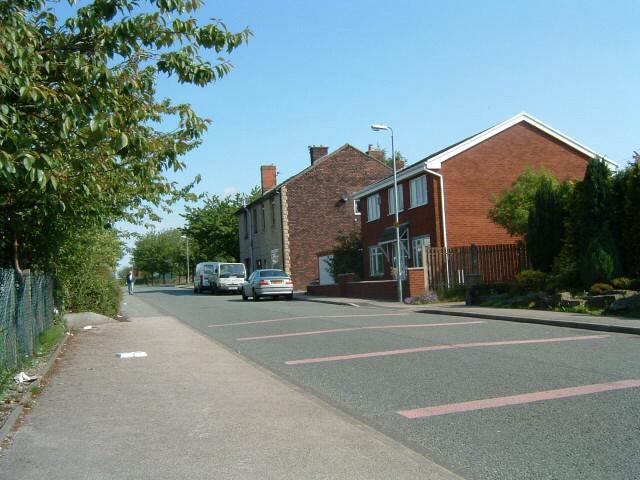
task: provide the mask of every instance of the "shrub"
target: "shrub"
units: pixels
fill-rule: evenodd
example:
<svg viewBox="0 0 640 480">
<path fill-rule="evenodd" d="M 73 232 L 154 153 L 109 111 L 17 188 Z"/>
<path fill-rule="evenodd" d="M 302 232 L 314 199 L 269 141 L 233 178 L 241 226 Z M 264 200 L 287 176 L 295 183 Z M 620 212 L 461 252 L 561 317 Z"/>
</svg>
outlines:
<svg viewBox="0 0 640 480">
<path fill-rule="evenodd" d="M 590 291 L 591 295 L 602 295 L 607 293 L 613 290 L 613 286 L 609 284 L 605 283 L 596 283 L 591 286 Z"/>
<path fill-rule="evenodd" d="M 437 292 L 430 291 L 413 297 L 409 297 L 405 298 L 404 303 L 413 305 L 420 304 L 424 304 L 437 302 L 439 300 Z"/>
<path fill-rule="evenodd" d="M 537 270 L 525 270 L 516 275 L 515 281 L 517 289 L 524 292 L 535 292 L 544 290 L 547 276 L 545 273 Z"/>
<path fill-rule="evenodd" d="M 634 280 L 631 279 L 626 277 L 618 277 L 614 279 L 613 279 L 611 283 L 615 289 L 621 289 L 625 290 L 632 289 L 634 284 Z"/>
</svg>

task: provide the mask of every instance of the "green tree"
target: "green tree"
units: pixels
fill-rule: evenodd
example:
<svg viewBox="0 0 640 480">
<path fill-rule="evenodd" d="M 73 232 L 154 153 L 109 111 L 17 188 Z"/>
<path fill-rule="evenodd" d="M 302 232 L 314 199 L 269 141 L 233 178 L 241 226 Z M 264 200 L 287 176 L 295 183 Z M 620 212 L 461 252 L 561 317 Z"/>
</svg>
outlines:
<svg viewBox="0 0 640 480">
<path fill-rule="evenodd" d="M 543 167 L 537 170 L 528 166 L 518 177 L 509 189 L 505 190 L 499 195 L 494 195 L 493 198 L 494 207 L 490 210 L 488 216 L 495 223 L 506 229 L 509 234 L 513 236 L 520 235 L 526 235 L 528 226 L 529 213 L 533 207 L 535 194 L 542 183 L 548 182 L 555 187 L 557 185 L 557 181 L 551 172 Z"/>
<path fill-rule="evenodd" d="M 614 202 L 612 176 L 611 172 L 603 160 L 597 158 L 591 160 L 587 167 L 584 179 L 579 190 L 580 196 L 580 208 L 578 214 L 579 222 L 577 242 L 579 255 L 578 266 L 580 278 L 584 286 L 589 286 L 597 282 L 608 282 L 621 271 L 617 247 L 615 241 L 613 220 L 614 214 Z"/>
<path fill-rule="evenodd" d="M 619 240 L 620 248 L 624 261 L 625 274 L 631 277 L 640 278 L 640 249 L 638 245 L 640 237 L 640 156 L 636 153 L 634 155 L 636 162 L 618 175 L 619 179 L 618 183 L 620 190 L 619 196 L 620 200 L 620 205 L 618 209 L 620 221 L 619 226 Z"/>
<path fill-rule="evenodd" d="M 181 82 L 205 87 L 230 72 L 231 64 L 219 57 L 212 63 L 203 55 L 230 53 L 249 39 L 250 30 L 233 33 L 220 21 L 201 25 L 195 17 L 202 0 L 95 0 L 78 9 L 73 16 L 61 22 L 48 7 L 46 0 L 0 0 L 0 211 L 0 253 L 3 264 L 12 263 L 19 272 L 21 266 L 44 266 L 67 242 L 69 233 L 88 227 L 107 225 L 119 220 L 138 222 L 147 215 L 154 218 L 152 209 L 188 195 L 191 185 L 179 189 L 165 178 L 164 172 L 185 167 L 180 157 L 198 145 L 209 121 L 196 115 L 190 106 L 155 96 L 158 76 L 170 76 Z M 176 127 L 167 130 L 160 124 L 169 118 Z"/>
<path fill-rule="evenodd" d="M 186 221 L 186 225 L 183 230 L 193 242 L 192 243 L 197 261 L 238 261 L 239 254 L 238 220 L 237 211 L 247 204 L 260 197 L 261 193 L 260 188 L 255 186 L 248 195 L 238 193 L 233 196 L 229 195 L 223 198 L 216 195 L 205 196 L 203 205 L 199 207 L 185 207 L 186 213 L 182 215 Z"/>
<path fill-rule="evenodd" d="M 407 165 L 407 158 L 399 151 L 395 151 L 396 167 L 398 170 L 402 168 Z M 378 145 L 377 149 L 382 152 L 382 160 L 389 168 L 393 169 L 393 164 L 391 156 L 387 152 L 386 148 L 380 148 Z"/>
<path fill-rule="evenodd" d="M 565 183 L 561 186 L 556 186 L 549 178 L 544 178 L 536 190 L 532 207 L 529 213 L 527 231 L 525 238 L 529 255 L 533 268 L 547 273 L 551 272 L 554 260 L 560 252 L 565 232 L 566 204 L 564 192 L 571 188 Z"/>
<path fill-rule="evenodd" d="M 163 280 L 166 284 L 166 274 L 183 274 L 186 272 L 184 243 L 179 229 L 171 229 L 159 232 L 150 232 L 144 235 L 137 240 L 133 251 L 133 261 L 136 268 L 143 271 L 153 279 L 154 274 L 162 275 Z"/>
<path fill-rule="evenodd" d="M 329 266 L 331 274 L 336 279 L 338 274 L 354 273 L 358 279 L 363 277 L 363 249 L 361 236 L 359 232 L 353 232 L 348 234 L 340 233 L 336 238 L 336 245 L 333 250 L 333 257 L 329 262 Z"/>
</svg>

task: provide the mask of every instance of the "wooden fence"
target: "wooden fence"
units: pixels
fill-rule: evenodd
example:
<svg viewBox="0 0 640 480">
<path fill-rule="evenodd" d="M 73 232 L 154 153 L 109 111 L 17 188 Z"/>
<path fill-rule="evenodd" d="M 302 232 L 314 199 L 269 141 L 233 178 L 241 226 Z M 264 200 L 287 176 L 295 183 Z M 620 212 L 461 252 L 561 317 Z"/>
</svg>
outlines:
<svg viewBox="0 0 640 480">
<path fill-rule="evenodd" d="M 423 256 L 425 291 L 443 288 L 452 288 L 464 286 L 471 282 L 485 284 L 507 282 L 513 280 L 516 274 L 527 268 L 528 262 L 527 253 L 524 243 L 514 244 L 492 245 L 447 248 L 441 247 L 423 248 Z"/>
</svg>

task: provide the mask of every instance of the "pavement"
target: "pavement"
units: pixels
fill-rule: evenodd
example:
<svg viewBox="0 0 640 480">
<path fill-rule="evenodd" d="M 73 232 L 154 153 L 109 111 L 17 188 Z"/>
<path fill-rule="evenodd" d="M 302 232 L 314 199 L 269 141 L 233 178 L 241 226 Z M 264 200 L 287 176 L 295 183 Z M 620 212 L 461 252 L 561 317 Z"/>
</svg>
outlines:
<svg viewBox="0 0 640 480">
<path fill-rule="evenodd" d="M 338 297 L 329 297 L 313 296 L 302 293 L 295 293 L 294 298 L 298 300 L 343 305 L 351 305 L 355 307 L 370 307 L 402 309 L 431 314 L 452 315 L 464 317 L 547 325 L 583 329 L 597 331 L 605 331 L 640 335 L 640 319 L 614 316 L 594 315 L 574 313 L 536 310 L 493 308 L 473 306 L 468 306 L 463 302 L 416 305 L 408 305 L 393 301 Z"/>
<path fill-rule="evenodd" d="M 172 317 L 163 314 L 135 296 L 126 296 L 122 311 L 129 321 L 100 324 L 89 330 L 80 330 L 68 339 L 64 352 L 56 359 L 50 381 L 16 425 L 13 434 L 3 442 L 0 457 L 0 478 L 16 480 L 37 479 L 211 479 L 419 479 L 452 480 L 460 477 L 368 426 L 344 414 L 298 387 L 287 382 Z M 146 356 L 119 358 L 117 353 L 144 352 Z"/>
</svg>

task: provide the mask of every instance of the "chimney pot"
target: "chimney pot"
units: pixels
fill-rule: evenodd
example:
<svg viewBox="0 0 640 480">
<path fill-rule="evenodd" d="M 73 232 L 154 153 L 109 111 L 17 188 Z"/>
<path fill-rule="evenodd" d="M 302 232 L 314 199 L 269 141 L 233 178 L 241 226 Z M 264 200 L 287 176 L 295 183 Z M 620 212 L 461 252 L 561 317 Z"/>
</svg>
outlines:
<svg viewBox="0 0 640 480">
<path fill-rule="evenodd" d="M 310 146 L 308 147 L 309 149 L 311 164 L 312 165 L 320 158 L 328 154 L 328 146 L 317 146 L 313 145 L 315 146 Z"/>
</svg>

